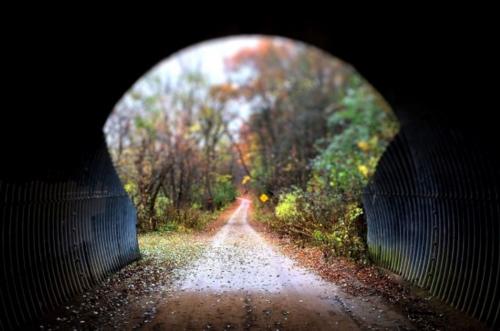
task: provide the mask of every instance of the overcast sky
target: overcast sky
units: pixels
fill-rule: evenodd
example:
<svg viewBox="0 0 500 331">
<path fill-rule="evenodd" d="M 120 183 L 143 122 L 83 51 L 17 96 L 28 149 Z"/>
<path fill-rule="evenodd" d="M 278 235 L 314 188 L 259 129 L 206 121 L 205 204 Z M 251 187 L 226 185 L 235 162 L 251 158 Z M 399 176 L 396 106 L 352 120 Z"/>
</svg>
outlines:
<svg viewBox="0 0 500 331">
<path fill-rule="evenodd" d="M 161 77 L 163 80 L 167 80 L 175 86 L 175 82 L 180 76 L 184 70 L 193 71 L 200 71 L 210 84 L 218 84 L 226 82 L 228 78 L 225 73 L 224 66 L 224 60 L 230 57 L 242 49 L 256 46 L 264 36 L 250 35 L 231 37 L 217 39 L 196 44 L 173 54 L 169 57 L 160 62 L 143 75 L 134 85 L 138 88 L 144 91 L 148 91 L 148 87 L 144 80 L 146 76 L 152 75 Z M 250 105 L 244 100 L 233 101 L 228 105 L 231 112 L 237 116 L 228 124 L 231 130 L 236 132 L 242 122 L 246 120 L 250 112 Z M 118 103 L 130 100 L 126 93 L 124 97 Z M 117 107 L 114 111 L 119 111 Z M 113 137 L 108 137 L 109 141 Z"/>
<path fill-rule="evenodd" d="M 163 75 L 169 76 L 174 80 L 178 77 L 182 70 L 182 66 L 191 69 L 198 69 L 207 76 L 210 82 L 214 84 L 223 83 L 227 78 L 224 72 L 224 59 L 231 56 L 243 48 L 255 46 L 262 37 L 258 36 L 242 36 L 238 37 L 231 37 L 209 41 L 194 45 L 174 54 L 170 57 L 161 62 L 151 70 L 157 71 Z"/>
<path fill-rule="evenodd" d="M 224 69 L 224 60 L 230 57 L 242 49 L 256 46 L 263 36 L 249 36 L 228 37 L 205 42 L 191 46 L 172 55 L 171 57 L 167 58 L 151 69 L 151 72 L 159 73 L 163 77 L 168 77 L 170 82 L 174 82 L 182 72 L 182 68 L 195 70 L 199 69 L 204 76 L 208 79 L 210 84 L 218 84 L 226 82 L 228 79 Z M 238 114 L 237 118 L 230 122 L 229 127 L 232 131 L 237 131 L 242 121 L 245 121 L 250 112 L 250 107 L 248 103 L 243 100 L 229 104 L 234 113 Z"/>
</svg>

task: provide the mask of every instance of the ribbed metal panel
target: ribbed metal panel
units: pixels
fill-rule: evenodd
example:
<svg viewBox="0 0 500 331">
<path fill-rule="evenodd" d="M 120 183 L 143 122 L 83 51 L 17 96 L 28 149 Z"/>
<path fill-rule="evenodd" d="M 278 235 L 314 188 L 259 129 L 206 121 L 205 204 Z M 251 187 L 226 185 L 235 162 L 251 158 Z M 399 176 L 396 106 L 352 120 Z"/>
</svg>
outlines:
<svg viewBox="0 0 500 331">
<path fill-rule="evenodd" d="M 110 160 L 106 147 L 104 143 L 96 152 L 82 156 L 80 166 L 69 173 L 49 173 L 44 180 L 32 180 L 23 182 L 4 179 L 0 180 L 0 258 L 1 262 L 0 281 L 0 329 L 18 329 L 35 320 L 48 311 L 99 282 L 109 273 L 115 271 L 139 257 L 136 233 L 136 212 L 119 179 Z"/>
<path fill-rule="evenodd" d="M 401 275 L 415 284 L 428 290 L 442 300 L 492 326 L 499 327 L 500 293 L 500 233 L 499 168 L 495 157 L 491 155 L 494 151 L 469 135 L 465 138 L 463 130 L 428 126 L 403 127 L 381 158 L 375 176 L 365 191 L 363 199 L 368 225 L 368 245 L 371 256 L 378 264 Z"/>
<path fill-rule="evenodd" d="M 487 154 L 495 152 L 490 147 L 485 148 L 469 134 L 466 138 L 462 131 L 429 126 L 416 125 L 412 127 L 404 126 L 382 157 L 372 183 L 368 186 L 363 197 L 368 223 L 368 241 L 370 253 L 377 263 L 398 273 L 456 307 L 494 326 L 499 326 L 500 292 L 500 242 L 499 165 L 495 158 Z M 103 143 L 96 151 L 82 155 L 78 166 L 67 173 L 65 164 L 59 165 L 60 173 L 52 172 L 33 180 L 0 179 L 0 261 L 0 329 L 18 329 L 100 281 L 107 275 L 139 257 L 137 244 L 135 210 L 123 189 L 110 160 L 106 147 Z"/>
</svg>

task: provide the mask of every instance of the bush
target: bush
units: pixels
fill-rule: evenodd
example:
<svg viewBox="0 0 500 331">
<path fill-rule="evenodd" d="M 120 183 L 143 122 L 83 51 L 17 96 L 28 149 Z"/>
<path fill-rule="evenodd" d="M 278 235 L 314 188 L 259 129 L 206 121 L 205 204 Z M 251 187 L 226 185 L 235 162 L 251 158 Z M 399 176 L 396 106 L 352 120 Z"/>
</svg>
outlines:
<svg viewBox="0 0 500 331">
<path fill-rule="evenodd" d="M 366 261 L 367 257 L 366 254 L 367 252 L 364 238 L 362 237 L 364 224 L 362 221 L 363 210 L 356 204 L 351 204 L 346 208 L 345 213 L 338 218 L 336 222 L 334 222 L 330 228 L 323 231 L 317 230 L 314 231 L 313 236 L 314 241 L 325 246 L 324 252 L 326 257 L 339 256 L 343 256 L 355 259 L 356 260 Z"/>
<path fill-rule="evenodd" d="M 199 231 L 204 229 L 206 225 L 213 221 L 218 217 L 218 213 L 214 212 L 206 211 L 191 207 L 179 209 L 170 208 L 168 212 L 167 211 L 168 216 L 160 221 L 160 229 L 166 231 L 189 232 L 193 230 Z"/>
<path fill-rule="evenodd" d="M 324 252 L 325 257 L 342 256 L 364 262 L 368 259 L 364 235 L 366 231 L 363 217 L 363 211 L 358 202 L 346 201 L 346 196 L 341 194 L 327 196 L 322 193 L 304 191 L 296 187 L 287 192 L 282 192 L 279 196 L 277 204 L 272 212 L 261 205 L 257 210 L 256 218 L 267 224 L 275 231 L 303 243 L 308 243 L 321 246 Z"/>
<path fill-rule="evenodd" d="M 299 216 L 299 212 L 297 206 L 297 200 L 300 193 L 298 192 L 293 192 L 287 193 L 280 195 L 278 204 L 275 209 L 275 214 L 278 219 L 282 220 L 291 221 Z"/>
<path fill-rule="evenodd" d="M 202 231 L 211 222 L 217 219 L 219 212 L 217 212 L 202 210 L 199 205 L 196 204 L 178 209 L 164 199 L 159 199 L 158 201 L 163 207 L 156 206 L 155 211 L 155 221 L 157 226 L 157 230 L 163 232 L 181 232 Z M 142 232 L 147 232 L 152 229 L 141 228 Z M 146 224 L 145 220 L 140 220 L 141 224 Z"/>
<path fill-rule="evenodd" d="M 220 209 L 229 203 L 235 200 L 237 195 L 237 191 L 235 186 L 232 181 L 232 176 L 228 175 L 219 175 L 216 179 L 215 185 L 214 196 L 214 201 L 216 208 Z"/>
</svg>

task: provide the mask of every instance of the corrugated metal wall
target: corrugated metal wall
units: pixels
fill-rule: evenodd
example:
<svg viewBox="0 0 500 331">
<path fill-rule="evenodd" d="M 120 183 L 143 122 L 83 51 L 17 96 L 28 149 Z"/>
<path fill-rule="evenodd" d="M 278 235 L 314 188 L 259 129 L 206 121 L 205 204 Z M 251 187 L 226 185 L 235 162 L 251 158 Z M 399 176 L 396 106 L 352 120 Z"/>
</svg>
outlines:
<svg viewBox="0 0 500 331">
<path fill-rule="evenodd" d="M 96 152 L 82 156 L 80 167 L 69 172 L 47 174 L 44 180 L 30 180 L 24 181 L 4 179 L 0 181 L 0 259 L 2 266 L 0 274 L 0 329 L 17 329 L 41 316 L 45 312 L 63 303 L 76 294 L 82 292 L 98 282 L 111 272 L 115 271 L 139 257 L 136 233 L 136 216 L 135 209 L 121 184 L 112 164 L 104 143 Z"/>
<path fill-rule="evenodd" d="M 388 148 L 380 161 L 372 182 L 367 188 L 363 197 L 368 226 L 368 242 L 370 254 L 378 264 L 395 272 L 457 308 L 491 325 L 499 326 L 500 294 L 500 239 L 499 166 L 491 156 L 499 152 L 476 140 L 470 135 L 464 136 L 464 130 L 415 125 L 403 128 Z"/>
<path fill-rule="evenodd" d="M 491 325 L 499 326 L 500 292 L 500 219 L 499 164 L 487 153 L 498 153 L 468 136 L 464 138 L 463 131 L 425 125 L 404 126 L 383 156 L 372 182 L 365 191 L 364 200 L 368 224 L 368 242 L 371 255 L 377 263 L 402 275 L 445 301 Z M 0 256 L 2 267 L 0 274 L 0 329 L 16 329 L 38 317 L 100 281 L 107 275 L 139 257 L 136 234 L 136 211 L 123 189 L 110 160 L 106 147 L 103 143 L 96 151 L 82 156 L 78 167 L 66 173 L 64 164 L 60 164 L 61 173 L 49 173 L 41 179 L 24 181 L 4 179 L 0 180 Z"/>
</svg>

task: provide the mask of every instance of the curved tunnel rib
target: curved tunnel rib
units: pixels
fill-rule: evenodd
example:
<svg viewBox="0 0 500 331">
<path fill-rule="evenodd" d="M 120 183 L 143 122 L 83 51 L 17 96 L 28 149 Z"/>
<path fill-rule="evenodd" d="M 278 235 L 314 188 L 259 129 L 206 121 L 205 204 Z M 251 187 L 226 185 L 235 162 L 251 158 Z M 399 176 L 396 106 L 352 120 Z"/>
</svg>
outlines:
<svg viewBox="0 0 500 331">
<path fill-rule="evenodd" d="M 394 271 L 459 309 L 491 325 L 498 325 L 500 304 L 498 293 L 500 278 L 499 262 L 500 248 L 497 241 L 500 236 L 499 221 L 498 168 L 490 156 L 491 149 L 475 140 L 472 133 L 465 134 L 462 130 L 427 125 L 404 126 L 382 157 L 373 181 L 365 191 L 363 199 L 368 221 L 368 243 L 370 254 L 379 265 Z"/>
<path fill-rule="evenodd" d="M 54 176 L 22 183 L 4 180 L 0 182 L 0 213 L 2 220 L 0 227 L 0 259 L 2 263 L 2 271 L 0 275 L 0 329 L 17 329 L 35 320 L 40 316 L 101 281 L 106 275 L 119 269 L 139 257 L 139 253 L 136 234 L 136 211 L 116 174 L 105 145 L 103 143 L 94 155 L 89 155 L 80 166 L 80 176 L 75 177 L 70 174 Z"/>
</svg>

